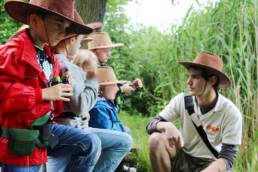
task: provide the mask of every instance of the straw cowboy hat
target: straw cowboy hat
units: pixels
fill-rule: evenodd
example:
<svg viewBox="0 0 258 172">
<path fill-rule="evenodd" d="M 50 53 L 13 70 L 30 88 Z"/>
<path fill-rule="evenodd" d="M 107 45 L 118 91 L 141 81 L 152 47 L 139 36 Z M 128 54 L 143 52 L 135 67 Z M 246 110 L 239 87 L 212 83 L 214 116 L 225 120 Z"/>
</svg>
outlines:
<svg viewBox="0 0 258 172">
<path fill-rule="evenodd" d="M 99 85 L 108 85 L 112 84 L 123 83 L 129 82 L 131 81 L 127 81 L 123 80 L 124 81 L 117 80 L 116 76 L 113 70 L 114 69 L 109 66 L 99 66 L 98 69 L 98 75 L 97 80 L 98 78 Z"/>
<path fill-rule="evenodd" d="M 122 43 L 118 43 L 114 44 L 112 43 L 110 38 L 108 34 L 109 33 L 103 32 L 97 32 L 89 34 L 88 38 L 92 38 L 94 40 L 88 43 L 88 49 L 90 50 L 100 48 L 108 48 L 124 46 L 124 44 Z"/>
<path fill-rule="evenodd" d="M 231 86 L 231 82 L 227 75 L 222 72 L 223 67 L 223 63 L 222 59 L 218 56 L 217 55 L 205 52 L 200 52 L 196 57 L 193 62 L 186 62 L 180 61 L 176 63 L 178 63 L 189 69 L 189 67 L 199 67 L 209 71 L 214 74 L 219 78 L 219 87 L 222 88 L 227 88 Z"/>
<path fill-rule="evenodd" d="M 74 11 L 74 21 L 80 24 L 81 25 L 82 25 L 93 28 L 93 30 L 99 29 L 102 28 L 102 23 L 98 22 L 96 22 L 88 24 L 85 25 L 79 14 L 75 9 Z M 69 34 L 65 36 L 64 36 L 62 40 L 64 40 L 75 36 L 79 34 L 74 33 L 70 33 L 72 34 Z M 84 38 L 83 40 L 82 38 L 81 44 L 83 44 L 83 43 L 91 41 L 93 39 L 88 38 Z M 73 29 L 73 26 L 70 27 L 71 30 L 76 30 L 78 28 L 75 28 Z"/>
<path fill-rule="evenodd" d="M 93 40 L 92 38 L 83 38 L 80 43 L 80 44 L 84 44 L 89 42 Z"/>
<path fill-rule="evenodd" d="M 9 16 L 16 20 L 16 21 L 20 22 L 24 24 L 28 24 L 27 17 L 28 12 L 33 11 L 45 13 L 48 13 L 62 17 L 67 20 L 71 22 L 71 26 L 68 29 L 68 33 L 87 34 L 93 32 L 93 30 L 92 25 L 82 25 L 74 20 L 74 0 L 32 0 L 28 3 L 26 2 L 18 1 L 10 0 L 12 1 L 7 1 L 4 5 L 5 9 Z"/>
</svg>

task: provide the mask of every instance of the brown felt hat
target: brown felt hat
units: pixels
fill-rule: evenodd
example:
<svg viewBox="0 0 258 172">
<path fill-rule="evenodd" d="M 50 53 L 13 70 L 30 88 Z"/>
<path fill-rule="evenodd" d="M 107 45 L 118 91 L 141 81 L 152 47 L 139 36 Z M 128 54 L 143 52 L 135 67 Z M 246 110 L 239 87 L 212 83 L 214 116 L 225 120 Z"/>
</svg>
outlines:
<svg viewBox="0 0 258 172">
<path fill-rule="evenodd" d="M 131 82 L 129 81 L 124 81 L 126 80 L 120 81 L 122 80 L 117 80 L 116 76 L 113 70 L 114 69 L 108 66 L 99 66 L 98 69 L 98 78 L 97 78 L 100 86 L 101 85 L 108 85 L 113 84 L 122 83 Z"/>
<path fill-rule="evenodd" d="M 88 26 L 82 25 L 74 21 L 74 0 L 30 0 L 30 2 L 29 3 L 20 1 L 10 0 L 12 1 L 7 1 L 4 5 L 5 9 L 9 16 L 10 16 L 17 21 L 22 23 L 24 24 L 28 24 L 27 17 L 28 12 L 34 11 L 38 12 L 47 13 L 59 16 L 71 22 L 71 26 L 68 29 L 68 33 L 86 34 L 90 33 L 94 30 L 91 26 L 91 25 Z"/>
<path fill-rule="evenodd" d="M 109 33 L 103 32 L 95 32 L 90 34 L 89 33 L 88 38 L 94 39 L 88 43 L 88 48 L 89 50 L 101 48 L 108 48 L 124 46 L 124 44 L 122 43 L 118 43 L 114 44 L 112 43 L 110 38 L 108 34 Z"/>
<path fill-rule="evenodd" d="M 90 23 L 85 25 L 82 19 L 79 14 L 75 9 L 74 11 L 74 22 L 77 23 L 82 26 L 87 27 L 85 28 L 91 27 L 93 30 L 102 28 L 102 23 L 98 22 Z M 64 36 L 62 40 L 64 40 L 75 36 L 79 34 L 74 33 L 70 33 L 72 34 L 69 34 L 65 36 Z M 69 28 L 69 30 L 75 30 L 75 32 L 78 27 L 75 26 L 77 25 L 72 24 Z M 82 45 L 82 41 L 84 43 L 85 41 L 88 42 L 93 39 L 84 38 L 81 42 Z"/>
<path fill-rule="evenodd" d="M 218 77 L 220 82 L 219 85 L 220 88 L 227 88 L 231 86 L 231 82 L 227 75 L 222 72 L 223 67 L 223 63 L 222 59 L 218 56 L 217 55 L 205 52 L 200 52 L 196 57 L 193 62 L 186 62 L 182 61 L 176 62 L 182 65 L 188 69 L 191 67 L 199 67 L 209 71 Z"/>
</svg>

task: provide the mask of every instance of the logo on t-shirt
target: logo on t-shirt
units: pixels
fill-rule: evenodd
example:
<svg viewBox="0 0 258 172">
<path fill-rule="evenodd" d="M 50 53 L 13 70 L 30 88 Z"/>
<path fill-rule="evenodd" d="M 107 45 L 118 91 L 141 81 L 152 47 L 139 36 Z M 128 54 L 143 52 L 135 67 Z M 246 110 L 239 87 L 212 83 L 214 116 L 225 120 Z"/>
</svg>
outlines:
<svg viewBox="0 0 258 172">
<path fill-rule="evenodd" d="M 214 127 L 210 125 L 209 124 L 206 128 L 207 130 L 211 130 L 211 131 L 216 133 L 217 132 L 219 131 L 219 128 Z"/>
</svg>

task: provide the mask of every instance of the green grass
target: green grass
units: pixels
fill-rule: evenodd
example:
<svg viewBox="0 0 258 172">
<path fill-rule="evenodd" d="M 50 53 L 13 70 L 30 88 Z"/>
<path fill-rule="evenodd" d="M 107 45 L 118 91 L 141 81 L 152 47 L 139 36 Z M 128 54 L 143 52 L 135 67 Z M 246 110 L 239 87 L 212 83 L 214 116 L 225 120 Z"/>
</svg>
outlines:
<svg viewBox="0 0 258 172">
<path fill-rule="evenodd" d="M 137 164 L 136 169 L 137 167 L 137 172 L 145 172 L 152 171 L 151 168 L 151 167 L 148 154 L 148 140 L 149 136 L 147 133 L 145 128 L 150 118 L 139 115 L 133 114 L 135 115 L 130 115 L 123 111 L 119 113 L 119 118 L 121 122 L 131 129 L 132 133 L 133 143 L 133 147 L 138 147 L 140 148 L 138 152 L 137 160 Z"/>
</svg>

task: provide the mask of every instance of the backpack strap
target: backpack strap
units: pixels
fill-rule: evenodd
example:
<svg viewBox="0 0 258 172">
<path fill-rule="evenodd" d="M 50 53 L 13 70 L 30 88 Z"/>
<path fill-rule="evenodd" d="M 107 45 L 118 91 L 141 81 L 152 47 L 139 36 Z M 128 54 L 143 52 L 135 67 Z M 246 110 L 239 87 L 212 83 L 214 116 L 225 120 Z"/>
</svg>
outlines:
<svg viewBox="0 0 258 172">
<path fill-rule="evenodd" d="M 185 93 L 184 95 L 185 107 L 187 110 L 189 115 L 192 120 L 193 124 L 203 141 L 215 157 L 218 158 L 218 153 L 210 143 L 207 137 L 206 133 L 203 128 L 201 124 L 197 118 L 195 117 L 197 117 L 194 110 L 194 105 L 192 96 L 188 93 Z"/>
</svg>

